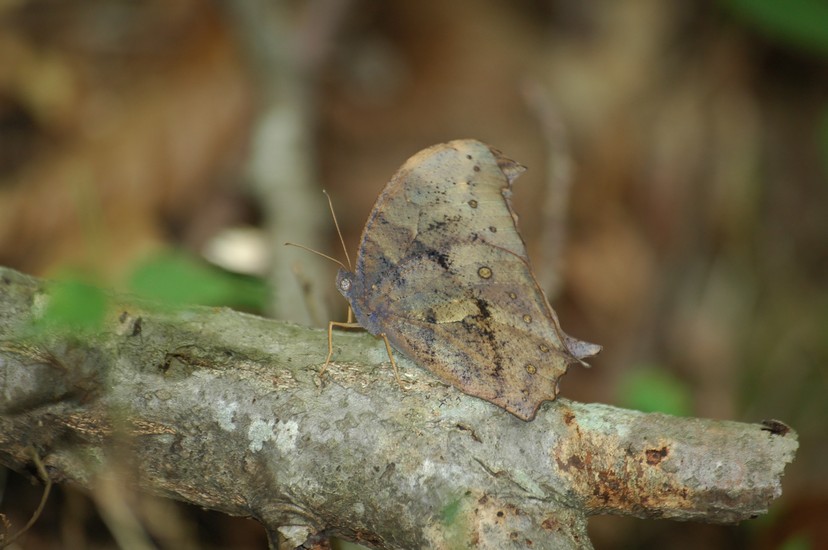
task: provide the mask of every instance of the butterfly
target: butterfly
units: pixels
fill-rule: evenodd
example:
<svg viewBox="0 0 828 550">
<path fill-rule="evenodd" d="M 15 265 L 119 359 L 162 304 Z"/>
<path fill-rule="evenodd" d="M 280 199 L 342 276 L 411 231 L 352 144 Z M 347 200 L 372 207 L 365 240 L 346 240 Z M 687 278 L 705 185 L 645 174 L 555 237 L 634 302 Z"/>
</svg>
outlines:
<svg viewBox="0 0 828 550">
<path fill-rule="evenodd" d="M 336 280 L 337 288 L 347 300 L 359 325 L 372 334 L 383 337 L 393 363 L 389 345 L 445 382 L 470 395 L 489 401 L 523 420 L 532 420 L 542 402 L 556 399 L 559 379 L 571 364 L 597 354 L 601 347 L 566 336 L 534 275 L 510 202 L 512 182 L 526 169 L 484 143 L 474 140 L 458 140 L 426 148 L 405 162 L 378 197 L 362 234 L 354 271 L 339 269 Z M 329 359 L 332 353 L 331 334 L 333 326 L 354 326 L 348 323 L 329 324 Z"/>
</svg>

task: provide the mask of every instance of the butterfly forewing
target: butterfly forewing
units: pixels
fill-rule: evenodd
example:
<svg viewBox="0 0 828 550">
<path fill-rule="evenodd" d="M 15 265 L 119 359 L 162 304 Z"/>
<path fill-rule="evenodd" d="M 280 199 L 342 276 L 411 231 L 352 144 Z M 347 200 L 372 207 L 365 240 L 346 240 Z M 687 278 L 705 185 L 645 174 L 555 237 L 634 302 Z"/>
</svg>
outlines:
<svg viewBox="0 0 828 550">
<path fill-rule="evenodd" d="M 508 190 L 509 180 L 498 165 L 498 158 L 486 144 L 472 140 L 461 140 L 427 149 L 411 157 L 395 175 L 378 198 L 363 232 L 358 253 L 356 273 L 362 274 L 366 283 L 381 279 L 384 273 L 373 269 L 377 266 L 392 266 L 409 256 L 411 245 L 430 246 L 436 251 L 453 243 L 458 239 L 472 239 L 476 235 L 486 237 L 490 243 L 509 249 L 525 257 L 525 248 L 519 234 L 515 231 L 511 211 L 506 206 L 503 190 Z M 513 162 L 514 172 L 519 173 L 523 168 Z"/>
</svg>

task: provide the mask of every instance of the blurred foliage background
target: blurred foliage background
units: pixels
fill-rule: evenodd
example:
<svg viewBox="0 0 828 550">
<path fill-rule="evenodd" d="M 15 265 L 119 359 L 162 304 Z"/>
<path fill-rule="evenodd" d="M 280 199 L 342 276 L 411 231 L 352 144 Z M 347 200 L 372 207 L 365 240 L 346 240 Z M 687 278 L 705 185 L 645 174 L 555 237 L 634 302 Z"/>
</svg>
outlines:
<svg viewBox="0 0 828 550">
<path fill-rule="evenodd" d="M 735 527 L 597 517 L 589 526 L 596 548 L 828 548 L 828 92 L 828 6 L 820 0 L 729 0 L 698 2 L 575 0 L 398 0 L 226 1 L 0 0 L 0 265 L 63 281 L 58 319 L 93 327 L 103 308 L 96 286 L 117 288 L 172 303 L 223 305 L 316 325 L 344 316 L 345 304 L 333 289 L 335 266 L 281 245 L 288 239 L 342 257 L 320 189 L 329 190 L 352 253 L 374 200 L 395 169 L 416 150 L 460 136 L 485 140 L 530 169 L 515 185 L 514 202 L 531 257 L 568 333 L 605 346 L 592 369 L 571 371 L 562 392 L 572 399 L 746 422 L 780 418 L 800 433 L 801 448 L 769 516 Z M 263 548 L 266 540 L 259 525 L 135 494 L 130 502 L 152 540 L 161 547 Z M 21 548 L 114 548 L 104 496 L 59 486 Z M 0 511 L 22 527 L 37 504 L 41 489 L 15 473 L 2 472 Z"/>
</svg>

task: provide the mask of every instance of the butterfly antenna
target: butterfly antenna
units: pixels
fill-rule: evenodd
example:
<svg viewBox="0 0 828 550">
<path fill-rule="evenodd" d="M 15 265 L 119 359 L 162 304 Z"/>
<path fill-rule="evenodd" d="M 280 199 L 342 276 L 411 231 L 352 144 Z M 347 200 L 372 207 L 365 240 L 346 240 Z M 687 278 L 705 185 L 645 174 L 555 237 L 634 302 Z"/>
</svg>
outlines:
<svg viewBox="0 0 828 550">
<path fill-rule="evenodd" d="M 349 271 L 353 271 L 352 265 L 350 259 L 342 234 L 340 230 L 333 206 L 331 197 L 326 190 L 322 190 L 328 201 L 329 207 L 334 223 L 338 235 L 347 261 L 349 266 Z M 354 323 L 354 316 L 352 308 L 349 303 L 347 318 L 347 323 Z"/>
<path fill-rule="evenodd" d="M 293 246 L 302 249 L 320 256 L 334 262 L 339 265 L 344 269 L 350 271 L 351 269 L 340 261 L 332 257 L 315 250 L 299 244 L 287 242 L 283 244 L 287 246 Z"/>
<path fill-rule="evenodd" d="M 347 251 L 347 247 L 345 245 L 344 239 L 339 227 L 336 215 L 335 214 L 330 195 L 328 194 L 326 190 L 323 190 L 328 202 L 330 211 L 335 225 L 336 230 L 338 235 L 349 267 L 348 271 L 353 271 L 353 270 L 349 255 Z"/>
</svg>

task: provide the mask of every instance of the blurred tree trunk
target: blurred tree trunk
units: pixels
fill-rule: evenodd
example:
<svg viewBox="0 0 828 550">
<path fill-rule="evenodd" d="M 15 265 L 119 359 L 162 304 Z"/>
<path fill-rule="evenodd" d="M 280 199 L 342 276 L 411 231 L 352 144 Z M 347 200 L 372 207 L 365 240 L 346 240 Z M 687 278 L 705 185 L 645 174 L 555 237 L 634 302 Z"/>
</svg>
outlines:
<svg viewBox="0 0 828 550">
<path fill-rule="evenodd" d="M 269 278 L 275 294 L 271 309 L 272 317 L 307 324 L 325 325 L 330 318 L 323 298 L 325 291 L 333 288 L 333 270 L 316 256 L 300 250 L 283 246 L 287 240 L 324 252 L 327 245 L 325 236 L 330 226 L 328 210 L 323 198 L 315 169 L 314 130 L 316 126 L 316 73 L 327 58 L 341 18 L 350 4 L 349 0 L 315 0 L 296 4 L 283 0 L 251 0 L 243 2 L 227 1 L 219 4 L 229 16 L 245 55 L 259 94 L 259 107 L 251 139 L 251 151 L 248 163 L 248 179 L 265 216 L 272 267 Z"/>
<path fill-rule="evenodd" d="M 798 446 L 796 433 L 750 424 L 646 414 L 599 404 L 581 404 L 561 399 L 542 408 L 534 422 L 524 423 L 499 408 L 444 385 L 403 358 L 400 362 L 405 387 L 400 389 L 388 367 L 382 343 L 365 334 L 336 334 L 336 360 L 321 383 L 317 377 L 326 349 L 324 332 L 220 309 L 163 310 L 112 295 L 102 331 L 41 330 L 35 322 L 48 305 L 51 296 L 40 281 L 0 267 L 0 462 L 16 471 L 31 472 L 31 451 L 37 452 L 54 482 L 70 481 L 91 488 L 117 475 L 128 486 L 231 514 L 257 518 L 283 549 L 307 545 L 335 535 L 377 548 L 588 548 L 587 516 L 600 513 L 724 523 L 741 521 L 766 512 L 770 502 L 781 494 L 780 477 Z"/>
</svg>

